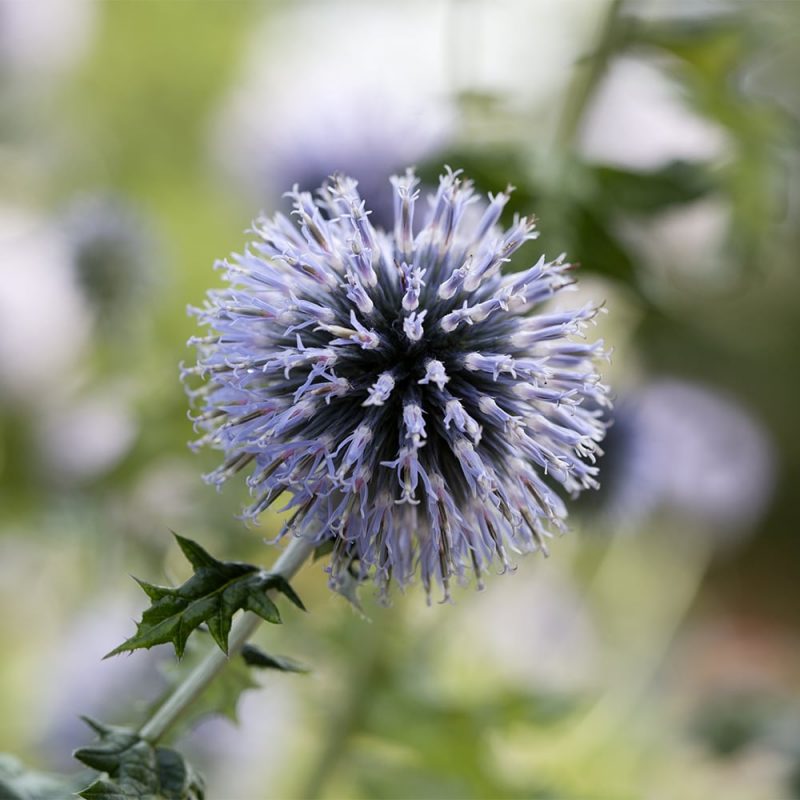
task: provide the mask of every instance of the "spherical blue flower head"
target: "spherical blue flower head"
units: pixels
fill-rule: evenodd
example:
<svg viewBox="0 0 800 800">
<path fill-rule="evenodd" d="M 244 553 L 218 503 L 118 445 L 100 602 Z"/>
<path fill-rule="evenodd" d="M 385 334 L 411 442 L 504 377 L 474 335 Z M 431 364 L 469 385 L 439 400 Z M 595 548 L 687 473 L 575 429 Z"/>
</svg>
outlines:
<svg viewBox="0 0 800 800">
<path fill-rule="evenodd" d="M 293 513 L 282 530 L 332 545 L 331 576 L 334 585 L 347 571 L 373 575 L 384 594 L 392 580 L 406 585 L 418 570 L 427 594 L 437 582 L 448 596 L 451 578 L 481 573 L 495 560 L 508 567 L 508 552 L 545 549 L 545 538 L 565 527 L 566 507 L 554 488 L 559 485 L 572 494 L 596 485 L 594 458 L 605 432 L 601 409 L 607 393 L 592 363 L 603 354 L 602 344 L 575 340 L 595 316 L 597 308 L 544 312 L 541 305 L 573 284 L 563 257 L 548 263 L 543 257 L 526 271 L 503 276 L 500 268 L 523 243 L 536 237 L 532 220 L 519 218 L 504 232 L 497 225 L 509 193 L 491 196 L 479 211 L 467 208 L 476 200 L 471 184 L 448 169 L 426 209 L 421 209 L 413 172 L 393 178 L 395 219 L 391 233 L 374 228 L 353 180 L 335 175 L 314 197 L 293 190 L 295 225 L 283 215 L 256 220 L 246 252 L 220 264 L 230 288 L 210 292 L 204 308 L 194 310 L 211 335 L 196 340 L 198 363 L 183 373 L 208 379 L 191 394 L 199 410 L 195 424 L 206 434 L 198 441 L 225 451 L 226 461 L 207 478 L 217 484 L 246 467 L 253 467 L 248 482 L 255 499 L 247 513 L 254 518 L 286 492 Z"/>
</svg>

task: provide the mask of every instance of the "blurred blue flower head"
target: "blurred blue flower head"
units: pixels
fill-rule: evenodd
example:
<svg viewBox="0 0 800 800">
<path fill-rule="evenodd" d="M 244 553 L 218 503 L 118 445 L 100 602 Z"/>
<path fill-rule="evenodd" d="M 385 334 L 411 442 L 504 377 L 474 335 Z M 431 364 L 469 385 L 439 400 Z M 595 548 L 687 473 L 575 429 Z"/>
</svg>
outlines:
<svg viewBox="0 0 800 800">
<path fill-rule="evenodd" d="M 137 308 L 153 280 L 157 251 L 155 239 L 143 214 L 124 197 L 113 193 L 95 193 L 75 197 L 65 211 L 63 225 L 78 280 L 97 317 L 111 328 L 119 325 L 121 313 Z"/>
<path fill-rule="evenodd" d="M 703 524 L 719 545 L 732 544 L 747 533 L 766 512 L 774 490 L 776 466 L 772 443 L 759 421 L 733 399 L 720 392 L 693 382 L 671 378 L 659 378 L 618 400 L 613 427 L 607 443 L 608 463 L 604 463 L 605 512 L 615 530 L 640 528 L 650 515 L 661 510 Z"/>
<path fill-rule="evenodd" d="M 252 464 L 248 482 L 255 498 L 247 513 L 254 518 L 287 491 L 294 512 L 282 530 L 332 546 L 331 583 L 371 574 L 385 595 L 391 580 L 406 585 L 418 569 L 427 594 L 437 582 L 448 597 L 450 581 L 473 572 L 478 580 L 492 561 L 508 566 L 508 551 L 546 550 L 545 538 L 565 527 L 566 508 L 555 487 L 574 494 L 597 485 L 594 458 L 605 432 L 601 408 L 609 403 L 593 361 L 603 355 L 603 343 L 576 340 L 599 312 L 591 304 L 575 310 L 542 310 L 542 305 L 574 284 L 563 256 L 549 263 L 543 257 L 525 271 L 504 276 L 500 269 L 517 249 L 537 236 L 532 220 L 518 217 L 506 231 L 497 226 L 509 193 L 496 194 L 476 213 L 466 213 L 476 200 L 471 183 L 449 169 L 423 209 L 413 171 L 394 179 L 394 229 L 388 233 L 372 225 L 354 180 L 336 175 L 319 190 L 317 199 L 296 189 L 291 194 L 296 224 L 281 214 L 255 221 L 252 241 L 243 254 L 218 264 L 230 286 L 209 292 L 204 308 L 194 310 L 210 335 L 194 339 L 199 361 L 183 373 L 208 379 L 189 393 L 198 409 L 196 425 L 204 434 L 199 442 L 225 451 L 225 462 L 207 478 L 216 485 Z"/>
<path fill-rule="evenodd" d="M 441 44 L 442 12 L 432 4 L 359 3 L 354 14 L 335 5 L 295 3 L 271 10 L 262 25 L 256 25 L 242 54 L 241 68 L 211 121 L 210 141 L 213 157 L 239 192 L 244 191 L 254 203 L 275 209 L 286 187 L 297 183 L 301 191 L 314 191 L 329 175 L 340 171 L 359 181 L 359 193 L 372 213 L 371 220 L 391 228 L 392 210 L 391 194 L 386 191 L 388 178 L 407 164 L 430 160 L 455 137 L 457 112 L 448 78 L 447 55 Z M 342 77 L 333 86 L 331 67 Z"/>
</svg>

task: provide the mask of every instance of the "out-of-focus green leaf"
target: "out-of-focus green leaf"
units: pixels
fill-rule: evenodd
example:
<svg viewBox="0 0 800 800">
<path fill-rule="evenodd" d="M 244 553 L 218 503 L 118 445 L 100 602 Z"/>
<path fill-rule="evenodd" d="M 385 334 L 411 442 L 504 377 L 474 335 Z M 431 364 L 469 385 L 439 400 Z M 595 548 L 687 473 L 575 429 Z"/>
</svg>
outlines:
<svg viewBox="0 0 800 800">
<path fill-rule="evenodd" d="M 26 769 L 20 761 L 11 755 L 0 754 L 0 799 L 5 800 L 60 800 L 74 796 L 91 778 L 91 773 L 84 771 L 78 774 L 69 776 L 54 775 L 33 770 Z"/>
<path fill-rule="evenodd" d="M 182 715 L 169 734 L 172 740 L 179 737 L 199 720 L 214 715 L 224 716 L 234 723 L 238 722 L 237 708 L 242 694 L 261 685 L 254 678 L 253 668 L 266 668 L 289 672 L 305 673 L 309 671 L 306 667 L 289 658 L 269 655 L 250 643 L 243 645 L 240 657 L 230 659 L 226 666 Z M 153 712 L 170 696 L 187 672 L 195 666 L 205 654 L 205 649 L 193 640 L 188 643 L 184 659 L 180 666 L 173 662 L 165 665 L 163 669 L 167 680 L 167 688 L 151 707 Z"/>
<path fill-rule="evenodd" d="M 230 659 L 225 667 L 181 716 L 170 732 L 169 736 L 171 740 L 179 737 L 199 720 L 212 715 L 222 715 L 236 724 L 238 703 L 243 692 L 259 688 L 259 684 L 253 677 L 252 671 L 240 657 Z M 192 639 L 188 644 L 183 661 L 179 664 L 172 662 L 165 664 L 162 669 L 167 681 L 167 685 L 163 693 L 152 705 L 150 711 L 154 713 L 172 693 L 187 673 L 193 669 L 205 655 L 207 649 L 201 646 L 205 641 Z"/>
<path fill-rule="evenodd" d="M 321 543 L 314 549 L 313 556 L 313 560 L 316 561 L 321 559 L 333 552 L 334 545 L 334 541 L 332 538 Z"/>
<path fill-rule="evenodd" d="M 660 169 L 648 172 L 638 172 L 607 166 L 593 167 L 591 171 L 597 183 L 600 204 L 605 207 L 612 206 L 624 211 L 639 214 L 647 214 L 659 212 L 671 206 L 691 202 L 705 195 L 715 187 L 704 164 L 681 161 L 675 161 Z"/>
<path fill-rule="evenodd" d="M 205 622 L 217 645 L 226 653 L 233 615 L 240 609 L 252 611 L 270 623 L 281 623 L 281 617 L 276 605 L 267 594 L 270 589 L 279 592 L 304 611 L 303 603 L 283 576 L 270 573 L 256 566 L 240 562 L 221 562 L 214 558 L 195 542 L 175 534 L 179 546 L 194 568 L 194 575 L 178 588 L 163 587 L 137 581 L 153 603 L 143 614 L 135 635 L 110 652 L 106 657 L 169 642 L 173 643 L 178 658 L 182 657 L 189 635 Z"/>
<path fill-rule="evenodd" d="M 348 601 L 352 608 L 356 610 L 361 617 L 366 620 L 368 619 L 364 611 L 363 605 L 359 596 L 359 590 L 363 582 L 355 573 L 352 568 L 348 568 L 337 575 L 336 581 L 332 588 L 335 592 Z"/>
<path fill-rule="evenodd" d="M 790 134 L 789 122 L 772 102 L 754 91 L 746 76 L 753 71 L 754 61 L 771 37 L 762 8 L 768 4 L 751 4 L 738 13 L 718 14 L 692 20 L 674 20 L 656 23 L 641 21 L 628 28 L 625 46 L 637 52 L 667 53 L 671 58 L 665 68 L 678 82 L 689 105 L 704 118 L 724 130 L 727 138 L 729 155 L 715 175 L 717 187 L 732 210 L 731 238 L 733 255 L 749 268 L 766 260 L 760 256 L 768 245 L 782 201 L 782 175 L 777 156 L 778 144 Z"/>
<path fill-rule="evenodd" d="M 286 672 L 305 673 L 310 672 L 309 668 L 288 657 L 271 655 L 265 652 L 256 646 L 248 643 L 243 646 L 241 654 L 246 666 L 265 669 L 273 669 Z"/>
<path fill-rule="evenodd" d="M 77 749 L 74 754 L 76 759 L 107 776 L 99 778 L 78 794 L 87 800 L 124 800 L 136 798 L 152 800 L 204 800 L 204 783 L 202 777 L 174 750 L 149 744 L 130 729 L 105 725 L 93 720 L 85 719 L 100 738 L 96 744 Z"/>
<path fill-rule="evenodd" d="M 421 164 L 418 173 L 422 181 L 435 186 L 442 171 L 442 163 L 447 163 L 455 169 L 463 169 L 464 173 L 481 193 L 503 191 L 510 185 L 515 188 L 510 200 L 504 211 L 502 218 L 507 223 L 516 212 L 525 214 L 533 211 L 540 196 L 529 179 L 530 168 L 518 151 L 510 149 L 494 148 L 490 150 L 453 149 L 444 154 L 438 154 L 435 161 Z"/>
<path fill-rule="evenodd" d="M 664 21 L 640 20 L 624 27 L 622 45 L 630 47 L 653 46 L 667 51 L 703 71 L 720 73 L 729 68 L 738 58 L 752 32 L 745 30 L 740 16 L 718 14 L 693 18 L 676 18 Z"/>
<path fill-rule="evenodd" d="M 578 205 L 573 210 L 573 243 L 570 252 L 578 255 L 582 268 L 611 277 L 632 285 L 635 279 L 635 265 L 624 244 L 614 235 L 612 219 L 606 212 L 590 205 Z"/>
<path fill-rule="evenodd" d="M 695 175 L 687 186 L 676 186 L 688 170 L 679 165 L 663 172 L 639 175 L 603 168 L 590 169 L 574 161 L 566 161 L 560 179 L 554 184 L 550 168 L 536 167 L 523 161 L 517 152 L 488 153 L 467 151 L 449 152 L 446 157 L 450 163 L 463 169 L 481 192 L 502 190 L 511 184 L 516 188 L 504 213 L 508 216 L 517 213 L 541 217 L 541 237 L 537 242 L 538 250 L 552 257 L 562 252 L 579 261 L 585 271 L 606 276 L 630 285 L 634 284 L 635 272 L 634 263 L 626 247 L 614 234 L 613 211 L 626 211 L 626 206 L 665 205 L 678 201 L 680 195 L 694 198 L 699 180 Z M 505 268 L 511 271 L 530 267 L 530 254 L 525 251 L 515 257 Z M 615 189 L 611 185 L 615 180 L 624 193 L 618 203 L 609 201 L 608 196 Z M 437 168 L 422 166 L 421 177 L 433 180 Z M 653 187 L 644 184 L 652 179 Z M 602 191 L 606 183 L 608 192 Z"/>
</svg>

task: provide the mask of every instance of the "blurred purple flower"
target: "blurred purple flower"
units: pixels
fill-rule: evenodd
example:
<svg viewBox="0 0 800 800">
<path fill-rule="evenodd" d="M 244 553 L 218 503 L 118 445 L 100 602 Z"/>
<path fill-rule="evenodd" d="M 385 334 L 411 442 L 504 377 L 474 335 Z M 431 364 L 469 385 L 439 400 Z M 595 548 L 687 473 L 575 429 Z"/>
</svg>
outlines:
<svg viewBox="0 0 800 800">
<path fill-rule="evenodd" d="M 341 172 L 359 181 L 360 193 L 373 213 L 372 224 L 391 227 L 392 203 L 388 177 L 408 165 L 430 158 L 451 139 L 456 114 L 447 79 L 447 54 L 441 47 L 442 26 L 447 22 L 442 10 L 431 6 L 396 6 L 379 4 L 360 4 L 349 12 L 340 6 L 298 4 L 268 15 L 265 28 L 257 28 L 240 78 L 222 103 L 212 129 L 212 145 L 216 158 L 239 186 L 249 189 L 256 202 L 275 205 L 286 187 L 296 183 L 302 191 L 313 191 L 332 173 Z"/>
<path fill-rule="evenodd" d="M 759 423 L 733 400 L 702 386 L 674 379 L 662 379 L 649 384 L 618 403 L 607 445 L 606 482 L 606 510 L 615 522 L 629 527 L 640 524 L 647 516 L 662 508 L 697 520 L 730 537 L 751 527 L 764 512 L 774 485 L 775 470 L 773 449 Z"/>
<path fill-rule="evenodd" d="M 254 223 L 254 240 L 242 254 L 220 264 L 231 287 L 210 292 L 204 308 L 194 310 L 210 335 L 193 340 L 199 355 L 197 366 L 184 369 L 184 377 L 201 376 L 208 382 L 190 393 L 200 410 L 195 423 L 206 434 L 198 441 L 226 452 L 226 462 L 207 478 L 216 485 L 252 464 L 249 485 L 256 499 L 246 513 L 254 518 L 287 491 L 294 514 L 282 529 L 332 546 L 332 584 L 358 568 L 360 578 L 371 572 L 385 595 L 391 579 L 405 585 L 418 568 L 427 594 L 436 580 L 448 595 L 450 579 L 472 569 L 478 579 L 493 559 L 508 565 L 508 550 L 546 550 L 544 538 L 564 528 L 566 509 L 553 484 L 573 494 L 596 485 L 594 458 L 605 432 L 601 408 L 608 400 L 592 361 L 603 355 L 602 344 L 573 341 L 597 315 L 596 307 L 544 313 L 542 303 L 574 284 L 563 256 L 549 263 L 543 258 L 524 272 L 503 276 L 501 266 L 527 241 L 537 237 L 531 220 L 517 217 L 507 231 L 496 226 L 509 194 L 493 195 L 477 220 L 464 212 L 475 199 L 471 184 L 448 170 L 415 229 L 418 180 L 411 171 L 394 179 L 395 224 L 391 234 L 374 229 L 352 179 L 336 176 L 320 190 L 318 201 L 307 193 L 291 192 L 297 225 L 281 214 Z"/>
</svg>

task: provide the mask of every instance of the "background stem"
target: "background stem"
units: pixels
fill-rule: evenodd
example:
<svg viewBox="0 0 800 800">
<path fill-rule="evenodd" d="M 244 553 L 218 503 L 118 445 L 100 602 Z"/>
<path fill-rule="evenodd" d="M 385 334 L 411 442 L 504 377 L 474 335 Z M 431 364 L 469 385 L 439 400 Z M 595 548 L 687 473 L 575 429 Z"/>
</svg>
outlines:
<svg viewBox="0 0 800 800">
<path fill-rule="evenodd" d="M 229 638 L 229 651 L 227 655 L 215 646 L 197 666 L 184 679 L 150 719 L 143 724 L 139 731 L 140 737 L 153 744 L 160 740 L 169 729 L 205 689 L 219 672 L 223 670 L 231 657 L 235 656 L 263 621 L 260 617 L 252 612 L 245 612 L 234 623 Z M 293 536 L 271 569 L 272 573 L 279 574 L 288 579 L 295 575 L 313 552 L 315 544 L 303 538 Z"/>
<path fill-rule="evenodd" d="M 622 0 L 611 0 L 604 22 L 593 51 L 576 65 L 575 72 L 561 113 L 557 130 L 556 143 L 558 147 L 567 150 L 572 148 L 579 133 L 589 103 L 600 81 L 605 74 L 611 57 L 616 51 L 616 40 L 618 35 L 619 17 L 622 6 Z"/>
</svg>

